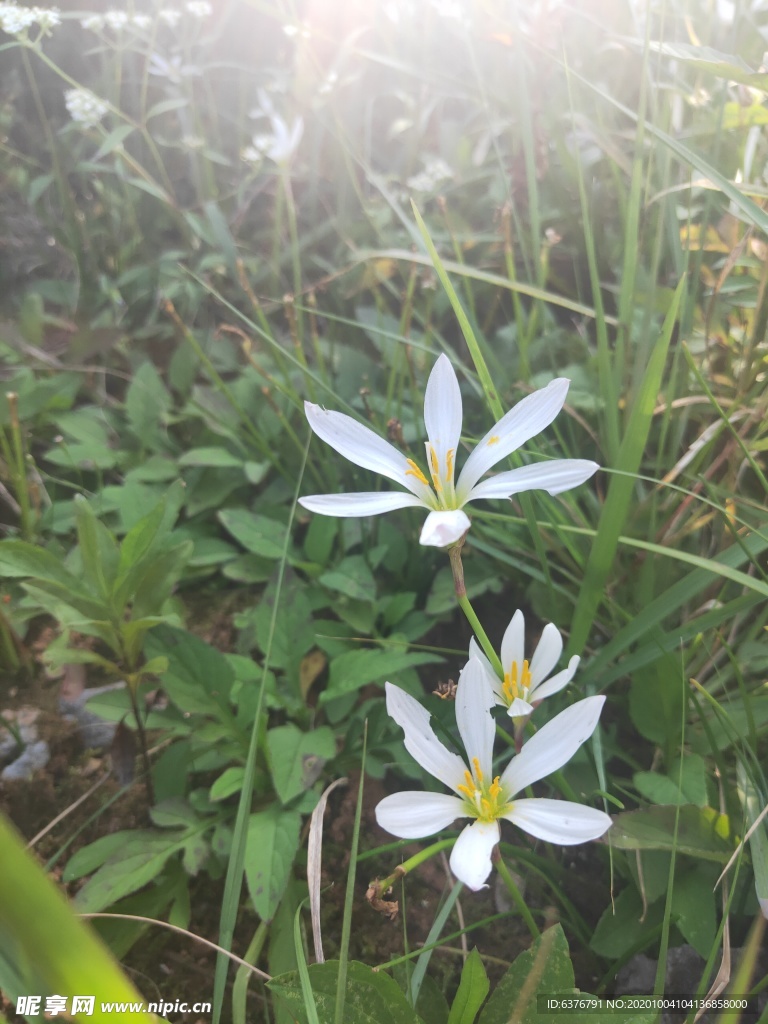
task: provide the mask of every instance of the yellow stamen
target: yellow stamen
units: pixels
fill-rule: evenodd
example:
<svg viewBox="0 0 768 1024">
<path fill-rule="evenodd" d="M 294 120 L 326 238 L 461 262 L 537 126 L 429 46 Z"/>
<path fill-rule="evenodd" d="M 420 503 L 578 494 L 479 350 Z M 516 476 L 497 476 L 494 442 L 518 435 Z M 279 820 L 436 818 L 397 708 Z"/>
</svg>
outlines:
<svg viewBox="0 0 768 1024">
<path fill-rule="evenodd" d="M 494 435 L 488 439 L 486 443 L 489 446 L 496 444 L 500 441 L 500 436 Z"/>
<path fill-rule="evenodd" d="M 531 681 L 531 677 L 528 660 L 524 660 L 522 666 L 522 670 L 518 681 L 518 667 L 517 662 L 513 661 L 509 672 L 505 674 L 502 689 L 504 696 L 509 704 L 519 696 L 523 699 L 527 699 L 527 694 Z"/>
<path fill-rule="evenodd" d="M 449 449 L 446 455 L 446 477 L 449 481 L 453 479 L 454 467 L 454 449 Z"/>
<path fill-rule="evenodd" d="M 428 447 L 428 459 L 430 466 L 430 472 L 435 490 L 439 493 L 443 488 L 442 481 L 440 476 L 438 459 L 434 447 L 430 444 Z"/>
<path fill-rule="evenodd" d="M 483 782 L 483 774 L 479 764 L 479 760 L 476 756 L 472 761 L 475 777 L 479 786 L 482 786 Z"/>
<path fill-rule="evenodd" d="M 415 476 L 420 482 L 429 487 L 429 483 L 422 471 L 412 459 L 407 459 L 406 461 L 410 468 L 405 473 L 406 476 L 411 475 Z"/>
<path fill-rule="evenodd" d="M 475 791 L 474 786 L 471 788 L 460 783 L 457 787 L 458 790 L 463 793 L 471 800 L 473 800 Z"/>
</svg>

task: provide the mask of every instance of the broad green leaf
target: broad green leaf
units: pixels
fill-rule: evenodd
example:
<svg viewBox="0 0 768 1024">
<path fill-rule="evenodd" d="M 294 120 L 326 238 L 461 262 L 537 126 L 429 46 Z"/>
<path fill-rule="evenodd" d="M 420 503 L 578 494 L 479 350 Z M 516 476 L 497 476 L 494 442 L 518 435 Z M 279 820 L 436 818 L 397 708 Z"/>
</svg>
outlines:
<svg viewBox="0 0 768 1024">
<path fill-rule="evenodd" d="M 266 558 L 277 559 L 282 557 L 285 541 L 285 525 L 263 516 L 241 509 L 226 509 L 218 512 L 217 517 L 224 527 L 251 553 Z"/>
<path fill-rule="evenodd" d="M 136 582 L 135 592 L 132 596 L 133 610 L 136 617 L 144 617 L 158 614 L 171 593 L 193 551 L 193 542 L 185 541 L 169 549 L 152 560 Z"/>
<path fill-rule="evenodd" d="M 272 776 L 275 788 L 282 803 L 286 804 L 313 785 L 320 773 L 325 762 L 334 757 L 336 750 L 334 733 L 329 727 L 321 727 L 305 733 L 291 723 L 268 730 L 267 745 Z"/>
<path fill-rule="evenodd" d="M 230 766 L 217 778 L 211 786 L 209 793 L 210 800 L 215 802 L 226 798 L 235 793 L 239 793 L 242 788 L 244 776 L 244 768 L 241 766 Z"/>
<path fill-rule="evenodd" d="M 145 446 L 162 445 L 163 438 L 161 427 L 172 404 L 171 397 L 153 363 L 148 360 L 141 364 L 134 374 L 127 392 L 125 401 L 126 411 L 131 428 L 138 439 Z"/>
<path fill-rule="evenodd" d="M 251 814 L 248 824 L 244 867 L 249 894 L 257 912 L 263 921 L 272 921 L 291 874 L 293 863 L 299 844 L 301 817 L 297 812 L 284 810 L 274 803 L 265 810 Z"/>
<path fill-rule="evenodd" d="M 671 909 L 673 919 L 686 941 L 691 944 L 706 961 L 715 943 L 718 921 L 716 905 L 720 898 L 716 894 L 715 884 L 719 873 L 718 866 L 701 862 L 694 865 L 679 863 L 674 880 Z"/>
<path fill-rule="evenodd" d="M 98 912 L 147 884 L 160 874 L 169 858 L 182 849 L 188 838 L 180 839 L 177 833 L 162 834 L 150 832 L 137 832 L 129 835 L 120 848 L 108 858 L 77 894 L 74 901 L 81 912 Z"/>
<path fill-rule="evenodd" d="M 376 581 L 365 559 L 360 555 L 353 555 L 344 558 L 338 566 L 322 574 L 319 578 L 319 582 L 324 586 L 343 595 L 352 600 L 372 602 L 376 600 Z"/>
<path fill-rule="evenodd" d="M 613 818 L 613 825 L 605 838 L 613 847 L 630 850 L 670 850 L 674 847 L 677 852 L 703 859 L 724 862 L 732 855 L 734 847 L 728 817 L 708 807 L 703 808 L 687 805 L 679 808 L 678 832 L 675 843 L 675 818 L 678 811 L 676 807 L 660 806 L 621 813 Z"/>
<path fill-rule="evenodd" d="M 642 945 L 644 937 L 650 938 L 659 928 L 663 919 L 664 907 L 664 900 L 660 898 L 646 907 L 634 886 L 629 886 L 606 908 L 598 922 L 589 945 L 596 953 L 609 959 L 619 959 Z"/>
<path fill-rule="evenodd" d="M 233 454 L 224 447 L 212 447 L 191 448 L 178 459 L 178 466 L 205 466 L 223 468 L 243 468 L 243 459 Z"/>
<path fill-rule="evenodd" d="M 691 804 L 702 808 L 707 804 L 706 764 L 699 754 L 686 754 L 682 760 L 682 777 L 680 773 L 680 761 L 673 762 L 666 774 L 655 772 L 637 772 L 633 777 L 633 782 L 640 793 L 651 803 L 664 805 Z"/>
<path fill-rule="evenodd" d="M 109 608 L 109 600 L 118 566 L 119 553 L 117 543 L 105 526 L 99 521 L 87 500 L 81 495 L 76 495 L 74 500 L 77 534 L 84 575 L 92 588 L 98 592 Z"/>
<path fill-rule="evenodd" d="M 520 954 L 501 979 L 479 1017 L 479 1024 L 508 1024 L 513 1021 L 517 1024 L 543 1024 L 537 1005 L 537 994 L 553 994 L 574 991 L 574 976 L 567 941 L 559 923 L 544 932 L 525 953 Z"/>
<path fill-rule="evenodd" d="M 384 972 L 378 972 L 360 962 L 350 961 L 347 966 L 346 991 L 343 1020 L 336 1024 L 419 1024 L 419 1019 L 395 981 Z M 334 1021 L 339 961 L 328 961 L 322 964 L 312 964 L 307 968 L 319 1019 L 324 1024 Z M 286 1003 L 296 1020 L 305 1024 L 307 1020 L 298 972 L 291 972 L 272 979 L 266 986 Z"/>
<path fill-rule="evenodd" d="M 336 657 L 331 661 L 328 688 L 320 695 L 320 702 L 324 703 L 346 694 L 352 693 L 371 683 L 381 683 L 396 676 L 402 670 L 420 665 L 435 663 L 442 660 L 439 656 L 420 652 L 408 652 L 385 648 L 370 649 L 370 648 L 346 652 Z"/>
<path fill-rule="evenodd" d="M 234 673 L 225 656 L 200 638 L 183 630 L 160 625 L 147 638 L 145 651 L 149 657 L 164 656 L 168 658 L 168 667 L 163 676 L 163 688 L 181 711 L 209 715 L 231 724 L 232 728 L 236 729 L 229 707 L 229 694 L 234 678 Z"/>
<path fill-rule="evenodd" d="M 153 834 L 148 832 L 128 831 L 117 832 L 103 836 L 86 846 L 78 850 L 68 861 L 62 875 L 64 882 L 71 882 L 91 873 L 104 864 L 106 860 L 121 849 L 129 839 L 139 836 Z"/>
<path fill-rule="evenodd" d="M 476 948 L 471 951 L 463 966 L 459 987 L 450 1010 L 447 1024 L 474 1024 L 477 1015 L 488 994 L 490 983 L 479 953 Z"/>
</svg>

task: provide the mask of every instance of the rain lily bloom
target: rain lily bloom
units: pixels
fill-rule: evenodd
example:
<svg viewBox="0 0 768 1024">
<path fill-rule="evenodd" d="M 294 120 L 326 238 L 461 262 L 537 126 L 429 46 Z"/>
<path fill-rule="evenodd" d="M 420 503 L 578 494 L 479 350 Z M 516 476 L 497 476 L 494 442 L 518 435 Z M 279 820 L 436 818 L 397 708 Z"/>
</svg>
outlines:
<svg viewBox="0 0 768 1024">
<path fill-rule="evenodd" d="M 474 891 L 482 887 L 491 871 L 491 854 L 500 837 L 500 819 L 506 819 L 537 838 L 566 846 L 600 838 L 611 825 L 611 818 L 602 811 L 571 802 L 545 798 L 515 798 L 520 791 L 561 768 L 595 730 L 605 697 L 591 696 L 566 709 L 532 735 L 501 775 L 493 775 L 492 754 L 495 725 L 490 711 L 496 701 L 485 668 L 477 658 L 471 658 L 460 675 L 455 702 L 458 729 L 468 757 L 467 764 L 438 740 L 429 723 L 429 713 L 413 698 L 388 682 L 386 686 L 387 711 L 404 730 L 406 750 L 430 773 L 454 791 L 454 795 L 426 792 L 403 792 L 386 797 L 376 806 L 377 823 L 395 836 L 407 839 L 423 838 L 448 827 L 459 816 L 474 819 L 459 835 L 451 853 L 450 866 L 455 876 Z"/>
<path fill-rule="evenodd" d="M 592 461 L 577 459 L 558 459 L 506 471 L 481 481 L 484 473 L 548 426 L 563 406 L 570 381 L 562 377 L 524 398 L 486 433 L 468 457 L 455 483 L 454 472 L 462 425 L 462 401 L 457 377 L 446 355 L 440 355 L 430 375 L 425 393 L 424 420 L 428 438 L 426 449 L 428 470 L 425 475 L 420 466 L 378 435 L 349 416 L 305 402 L 305 411 L 312 430 L 323 440 L 355 465 L 375 471 L 405 487 L 407 491 L 366 492 L 308 496 L 298 499 L 303 507 L 320 514 L 343 517 L 367 516 L 412 506 L 421 506 L 429 512 L 420 536 L 420 544 L 439 547 L 455 544 L 471 526 L 463 507 L 468 503 L 482 498 L 505 498 L 530 489 L 543 489 L 554 495 L 585 482 L 599 467 Z"/>
<path fill-rule="evenodd" d="M 537 702 L 562 690 L 574 676 L 580 661 L 579 656 L 572 656 L 567 668 L 554 675 L 550 675 L 560 658 L 563 648 L 563 641 L 557 628 L 551 622 L 545 626 L 538 644 L 530 661 L 525 658 L 525 623 L 522 611 L 517 609 L 502 638 L 500 657 L 504 677 L 501 681 L 474 639 L 470 641 L 469 656 L 478 658 L 486 668 L 497 703 L 506 707 L 509 717 L 516 718 L 529 715 Z"/>
</svg>

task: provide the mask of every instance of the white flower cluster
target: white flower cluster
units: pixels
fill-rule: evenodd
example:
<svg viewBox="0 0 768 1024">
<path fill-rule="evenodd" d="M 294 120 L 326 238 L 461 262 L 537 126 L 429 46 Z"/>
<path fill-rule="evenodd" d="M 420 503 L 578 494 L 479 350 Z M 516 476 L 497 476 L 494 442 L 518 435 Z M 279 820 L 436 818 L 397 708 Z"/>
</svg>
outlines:
<svg viewBox="0 0 768 1024">
<path fill-rule="evenodd" d="M 417 174 L 407 179 L 406 184 L 410 189 L 421 192 L 433 192 L 441 183 L 454 177 L 454 173 L 443 159 L 436 157 L 426 161 L 424 169 Z"/>
<path fill-rule="evenodd" d="M 141 12 L 133 13 L 117 9 L 112 9 L 102 14 L 92 14 L 81 20 L 81 24 L 85 29 L 96 32 L 102 31 L 106 28 L 116 33 L 129 29 L 145 31 L 151 27 L 153 19 L 150 14 Z M 201 19 L 211 16 L 213 9 L 211 3 L 206 0 L 190 0 L 185 6 L 186 12 L 194 18 Z M 157 20 L 171 28 L 175 28 L 184 16 L 184 12 L 176 8 L 161 8 L 157 13 Z"/>
<path fill-rule="evenodd" d="M 22 7 L 14 3 L 0 2 L 0 29 L 11 35 L 20 35 L 36 24 L 45 32 L 61 24 L 60 12 L 54 8 L 49 9 L 38 7 Z"/>
<path fill-rule="evenodd" d="M 88 89 L 77 88 L 65 91 L 65 103 L 72 120 L 82 124 L 86 127 L 93 127 L 99 123 L 107 113 L 110 106 Z"/>
<path fill-rule="evenodd" d="M 212 4 L 207 0 L 190 0 L 186 5 L 186 11 L 194 17 L 202 19 L 208 17 L 212 14 Z"/>
</svg>

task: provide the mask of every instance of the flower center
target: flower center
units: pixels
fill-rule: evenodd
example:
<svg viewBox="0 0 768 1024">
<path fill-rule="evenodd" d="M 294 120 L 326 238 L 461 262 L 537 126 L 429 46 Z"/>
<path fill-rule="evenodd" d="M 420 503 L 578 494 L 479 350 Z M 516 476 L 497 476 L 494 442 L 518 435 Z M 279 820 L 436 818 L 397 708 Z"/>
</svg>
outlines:
<svg viewBox="0 0 768 1024">
<path fill-rule="evenodd" d="M 516 697 L 527 701 L 531 680 L 531 675 L 527 658 L 522 664 L 522 668 L 519 672 L 517 662 L 513 661 L 509 672 L 505 673 L 502 687 L 502 691 L 507 703 L 511 705 Z"/>
<path fill-rule="evenodd" d="M 501 817 L 510 806 L 500 783 L 500 777 L 496 776 L 490 784 L 485 778 L 477 758 L 472 758 L 472 772 L 465 770 L 465 784 L 460 784 L 457 788 L 464 795 L 469 815 L 485 823 L 489 823 Z"/>
</svg>

